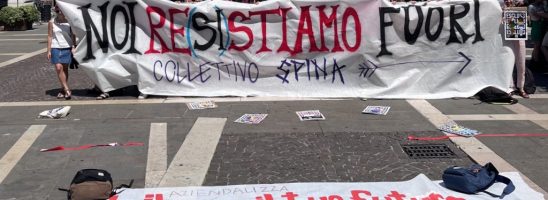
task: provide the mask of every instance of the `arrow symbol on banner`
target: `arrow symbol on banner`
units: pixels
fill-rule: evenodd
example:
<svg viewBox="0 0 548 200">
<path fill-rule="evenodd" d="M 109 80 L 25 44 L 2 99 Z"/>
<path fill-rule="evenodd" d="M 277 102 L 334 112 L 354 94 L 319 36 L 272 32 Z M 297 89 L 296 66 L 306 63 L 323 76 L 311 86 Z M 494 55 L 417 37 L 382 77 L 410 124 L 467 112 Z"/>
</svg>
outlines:
<svg viewBox="0 0 548 200">
<path fill-rule="evenodd" d="M 446 61 L 441 60 L 439 61 L 420 61 L 406 62 L 390 64 L 380 66 L 374 63 L 370 60 L 361 64 L 359 64 L 359 69 L 361 70 L 360 75 L 360 77 L 366 77 L 368 78 L 372 76 L 378 68 L 388 67 L 393 66 L 408 64 L 417 63 L 452 63 L 454 62 L 465 63 L 462 68 L 458 71 L 458 74 L 462 74 L 463 70 L 467 67 L 472 60 L 462 52 L 458 52 L 459 55 L 465 59 L 466 60 Z"/>
</svg>

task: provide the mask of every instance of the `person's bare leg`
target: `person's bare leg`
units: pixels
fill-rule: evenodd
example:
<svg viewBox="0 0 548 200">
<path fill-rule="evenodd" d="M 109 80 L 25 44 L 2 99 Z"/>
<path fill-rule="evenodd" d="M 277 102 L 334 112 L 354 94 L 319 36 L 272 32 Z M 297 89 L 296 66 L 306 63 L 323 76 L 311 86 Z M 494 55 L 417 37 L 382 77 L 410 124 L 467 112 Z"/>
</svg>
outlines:
<svg viewBox="0 0 548 200">
<path fill-rule="evenodd" d="M 63 64 L 63 70 L 66 77 L 66 82 L 68 87 L 69 74 L 68 69 L 69 71 L 69 65 L 67 64 Z"/>
<path fill-rule="evenodd" d="M 65 99 L 70 99 L 71 97 L 71 92 L 68 86 L 68 65 L 59 63 L 55 65 L 58 78 L 62 87 L 64 94 Z"/>
<path fill-rule="evenodd" d="M 525 57 L 526 52 L 525 41 L 523 40 L 513 41 L 514 45 L 515 62 L 516 64 L 517 72 L 516 76 L 517 76 L 516 86 L 515 87 L 519 89 L 519 95 L 525 98 L 529 97 L 527 93 L 524 91 L 525 73 L 526 64 Z"/>
<path fill-rule="evenodd" d="M 516 52 L 514 53 L 518 54 L 515 56 L 516 60 L 517 74 L 517 86 L 515 86 L 521 89 L 519 90 L 523 90 L 525 73 L 525 50 L 526 52 L 525 45 L 525 41 L 521 40 L 515 42 L 516 48 Z"/>
<path fill-rule="evenodd" d="M 59 64 L 55 64 L 56 70 L 61 86 L 63 90 L 64 91 L 68 90 L 67 78 L 67 74 L 69 74 L 64 70 L 64 66 L 65 65 L 57 63 Z"/>
</svg>

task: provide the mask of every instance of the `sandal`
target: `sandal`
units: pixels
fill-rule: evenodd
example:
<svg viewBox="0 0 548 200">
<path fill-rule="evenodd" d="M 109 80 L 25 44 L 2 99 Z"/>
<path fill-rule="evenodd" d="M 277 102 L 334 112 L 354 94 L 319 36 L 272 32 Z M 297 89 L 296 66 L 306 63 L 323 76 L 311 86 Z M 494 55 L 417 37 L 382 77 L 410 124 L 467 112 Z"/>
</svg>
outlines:
<svg viewBox="0 0 548 200">
<path fill-rule="evenodd" d="M 70 100 L 71 98 L 71 91 L 69 90 L 65 90 L 65 95 L 64 96 L 65 100 Z"/>
<path fill-rule="evenodd" d="M 530 98 L 528 94 L 526 92 L 522 91 L 519 92 L 519 96 L 520 96 L 524 98 Z"/>
<path fill-rule="evenodd" d="M 96 99 L 99 100 L 103 100 L 109 98 L 109 94 L 105 92 L 105 93 L 100 94 Z"/>
<path fill-rule="evenodd" d="M 65 94 L 64 91 L 60 91 L 57 95 L 57 99 L 61 99 L 65 98 Z"/>
</svg>

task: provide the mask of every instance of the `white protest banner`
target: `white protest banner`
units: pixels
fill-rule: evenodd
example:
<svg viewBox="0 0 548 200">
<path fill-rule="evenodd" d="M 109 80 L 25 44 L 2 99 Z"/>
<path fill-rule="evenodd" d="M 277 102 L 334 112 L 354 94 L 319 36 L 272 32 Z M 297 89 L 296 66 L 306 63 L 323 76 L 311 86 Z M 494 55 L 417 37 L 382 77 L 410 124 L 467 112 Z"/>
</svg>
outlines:
<svg viewBox="0 0 548 200">
<path fill-rule="evenodd" d="M 79 41 L 75 57 L 92 80 L 105 92 L 131 85 L 137 85 L 140 91 L 146 94 L 177 96 L 262 96 L 428 98 L 469 97 L 488 85 L 507 91 L 510 83 L 514 57 L 509 48 L 503 47 L 499 30 L 502 12 L 497 0 L 483 0 L 435 1 L 413 5 L 396 5 L 384 0 L 269 0 L 256 5 L 224 1 L 206 1 L 198 3 L 176 3 L 164 0 L 59 0 L 58 4 L 68 18 Z"/>
<path fill-rule="evenodd" d="M 243 185 L 225 186 L 193 187 L 163 188 L 126 189 L 121 193 L 109 200 L 226 200 L 382 200 L 487 200 L 500 199 L 481 192 L 474 195 L 469 195 L 457 192 L 444 188 L 440 181 L 432 181 L 422 174 L 408 181 L 398 182 L 376 182 L 354 183 L 298 183 Z M 521 178 L 518 173 L 511 172 L 501 174 L 511 179 L 514 184 L 516 189 L 503 199 L 522 200 L 543 199 L 543 195 L 531 189 Z M 506 185 L 500 183 L 496 183 L 487 190 L 494 194 L 501 194 Z"/>
</svg>

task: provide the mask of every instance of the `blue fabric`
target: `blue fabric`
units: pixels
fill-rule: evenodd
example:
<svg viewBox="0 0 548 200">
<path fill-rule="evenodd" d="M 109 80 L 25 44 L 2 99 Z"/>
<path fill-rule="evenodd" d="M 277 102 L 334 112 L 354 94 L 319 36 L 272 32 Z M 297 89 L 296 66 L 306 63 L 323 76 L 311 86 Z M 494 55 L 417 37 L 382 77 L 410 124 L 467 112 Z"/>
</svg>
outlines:
<svg viewBox="0 0 548 200">
<path fill-rule="evenodd" d="M 72 55 L 71 48 L 52 48 L 51 51 L 51 63 L 54 64 L 59 64 L 57 63 L 66 64 L 70 64 L 72 60 Z"/>
<path fill-rule="evenodd" d="M 506 177 L 499 175 L 498 170 L 490 163 L 488 163 L 484 166 L 482 166 L 475 164 L 468 168 L 456 167 L 451 167 L 445 170 L 442 177 L 444 185 L 449 189 L 469 194 L 474 194 L 480 192 L 484 192 L 494 197 L 502 198 L 515 190 L 515 187 L 510 179 Z M 507 185 L 501 195 L 492 194 L 486 191 L 484 191 L 496 182 L 501 182 Z"/>
</svg>

